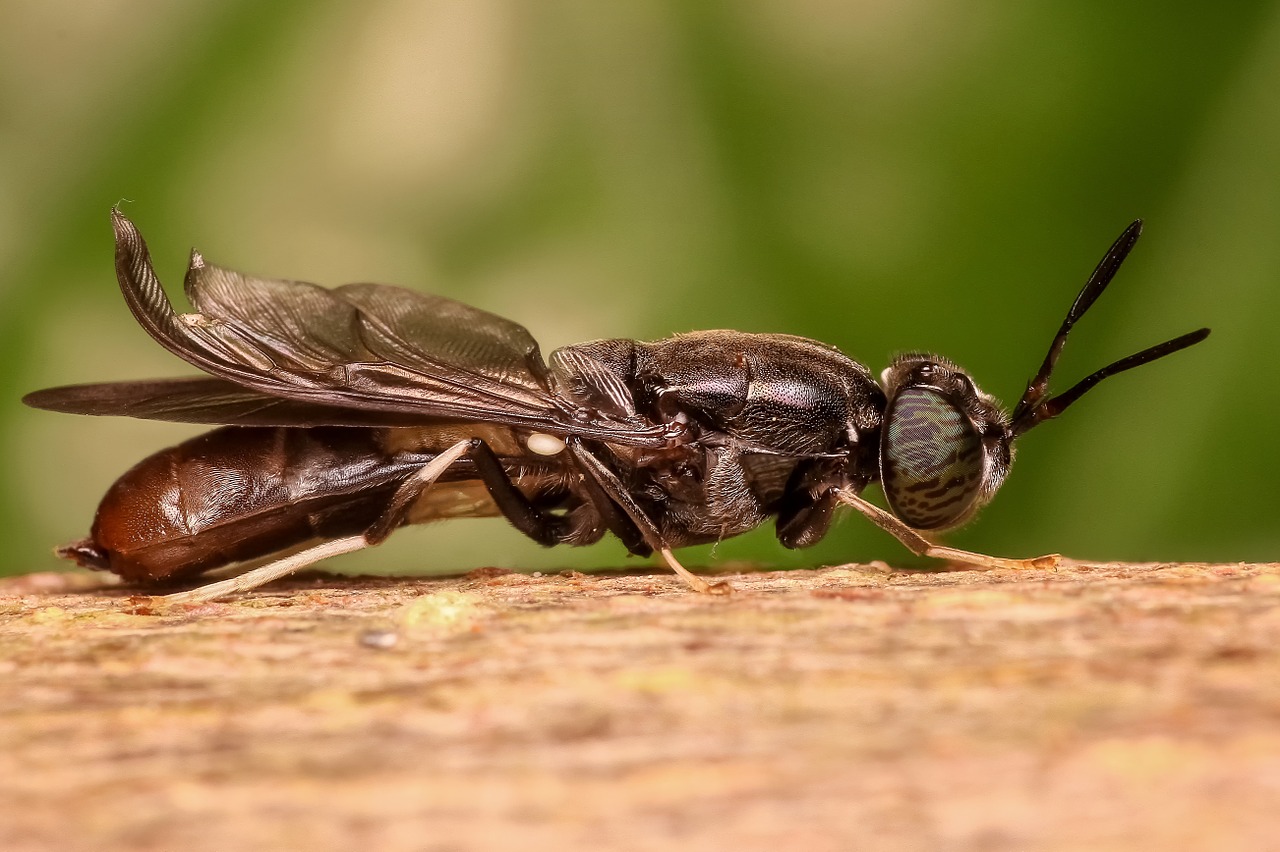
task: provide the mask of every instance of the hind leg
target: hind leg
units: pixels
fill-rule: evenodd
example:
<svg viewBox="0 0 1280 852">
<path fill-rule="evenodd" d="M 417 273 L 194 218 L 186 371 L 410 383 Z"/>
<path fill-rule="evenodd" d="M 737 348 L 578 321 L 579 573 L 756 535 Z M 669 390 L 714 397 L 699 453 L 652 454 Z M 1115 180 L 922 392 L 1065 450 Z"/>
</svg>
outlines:
<svg viewBox="0 0 1280 852">
<path fill-rule="evenodd" d="M 435 457 L 402 483 L 381 515 L 365 533 L 324 542 L 224 580 L 208 584 L 186 592 L 160 596 L 165 603 L 186 604 L 205 602 L 251 590 L 331 557 L 356 551 L 380 543 L 401 523 L 417 498 L 453 464 L 470 450 L 470 440 L 459 442 Z"/>
</svg>

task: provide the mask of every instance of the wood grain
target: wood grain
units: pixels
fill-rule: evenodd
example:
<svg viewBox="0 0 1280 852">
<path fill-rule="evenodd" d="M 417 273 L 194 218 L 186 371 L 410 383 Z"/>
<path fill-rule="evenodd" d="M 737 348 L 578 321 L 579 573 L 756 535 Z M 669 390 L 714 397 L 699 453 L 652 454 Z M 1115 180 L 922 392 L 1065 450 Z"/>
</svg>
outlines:
<svg viewBox="0 0 1280 852">
<path fill-rule="evenodd" d="M 0 848 L 8 850 L 463 849 L 936 849 L 977 850 L 1280 849 L 1280 565 L 1069 564 L 1054 572 L 894 572 L 871 566 L 728 576 L 738 591 L 724 598 L 691 594 L 667 574 L 529 576 L 486 572 L 446 580 L 307 577 L 229 602 L 170 612 L 85 575 L 36 575 L 0 583 Z"/>
</svg>

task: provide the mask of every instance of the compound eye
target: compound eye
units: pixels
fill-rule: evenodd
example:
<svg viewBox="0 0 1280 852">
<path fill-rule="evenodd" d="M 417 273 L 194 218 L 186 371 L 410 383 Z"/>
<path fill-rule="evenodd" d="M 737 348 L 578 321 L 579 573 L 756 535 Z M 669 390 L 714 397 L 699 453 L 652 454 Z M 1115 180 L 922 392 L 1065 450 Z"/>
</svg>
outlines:
<svg viewBox="0 0 1280 852">
<path fill-rule="evenodd" d="M 967 416 L 946 396 L 932 388 L 906 387 L 896 394 L 888 407 L 881 442 L 881 478 L 886 497 L 894 514 L 913 528 L 927 530 L 947 528 L 964 519 L 980 495 L 984 472 L 984 456 L 982 439 Z"/>
</svg>

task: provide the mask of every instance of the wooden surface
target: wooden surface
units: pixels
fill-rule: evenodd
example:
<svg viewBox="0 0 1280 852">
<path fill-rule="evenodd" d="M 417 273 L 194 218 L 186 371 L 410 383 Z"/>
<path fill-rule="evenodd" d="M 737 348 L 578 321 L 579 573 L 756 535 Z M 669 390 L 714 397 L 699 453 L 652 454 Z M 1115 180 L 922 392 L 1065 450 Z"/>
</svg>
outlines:
<svg viewBox="0 0 1280 852">
<path fill-rule="evenodd" d="M 731 576 L 738 592 L 725 598 L 689 594 L 667 575 L 557 576 L 477 575 L 443 580 L 302 579 L 225 603 L 167 612 L 82 575 L 34 576 L 0 583 L 0 848 L 5 850 L 482 849 L 1280 850 L 1280 565 L 1076 565 L 1054 572 L 893 573 L 866 566 Z"/>
</svg>

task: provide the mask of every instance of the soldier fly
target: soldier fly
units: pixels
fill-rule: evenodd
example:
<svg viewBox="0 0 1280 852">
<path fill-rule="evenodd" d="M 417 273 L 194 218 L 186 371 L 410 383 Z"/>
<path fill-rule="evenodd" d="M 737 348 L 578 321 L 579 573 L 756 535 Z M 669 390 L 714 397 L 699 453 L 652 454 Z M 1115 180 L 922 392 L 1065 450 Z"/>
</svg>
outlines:
<svg viewBox="0 0 1280 852">
<path fill-rule="evenodd" d="M 1003 559 L 935 544 L 932 536 L 963 524 L 992 499 L 1009 472 L 1016 438 L 1058 415 L 1104 379 L 1198 343 L 1210 333 L 1204 328 L 1115 361 L 1057 396 L 1048 396 L 1048 381 L 1071 329 L 1108 285 L 1140 235 L 1141 220 L 1130 225 L 1107 252 L 1070 308 L 1040 368 L 1011 414 L 955 364 L 934 354 L 899 355 L 880 377 L 827 344 L 796 336 L 719 330 L 685 333 L 651 343 L 615 338 L 566 346 L 543 360 L 533 336 L 518 324 L 455 301 L 385 285 L 355 284 L 329 289 L 302 282 L 252 277 L 213 265 L 193 251 L 184 289 L 195 312 L 176 314 L 153 270 L 146 244 L 132 222 L 113 208 L 116 276 L 132 315 L 157 342 L 207 376 L 61 387 L 28 394 L 27 405 L 64 412 L 215 424 L 223 427 L 159 452 L 131 468 L 106 492 L 87 538 L 59 548 L 58 555 L 143 585 L 188 580 L 213 569 L 276 557 L 236 576 L 170 598 L 202 601 L 244 591 L 330 556 L 378 544 L 400 526 L 445 518 L 500 515 L 540 545 L 587 545 L 612 532 L 637 556 L 656 552 L 691 588 L 704 592 L 729 591 L 688 572 L 672 550 L 737 536 L 774 517 L 779 541 L 790 548 L 810 546 L 826 534 L 837 505 L 852 506 L 917 554 L 985 568 L 1049 567 L 1059 558 Z M 884 489 L 888 512 L 860 496 L 875 481 Z"/>
</svg>

